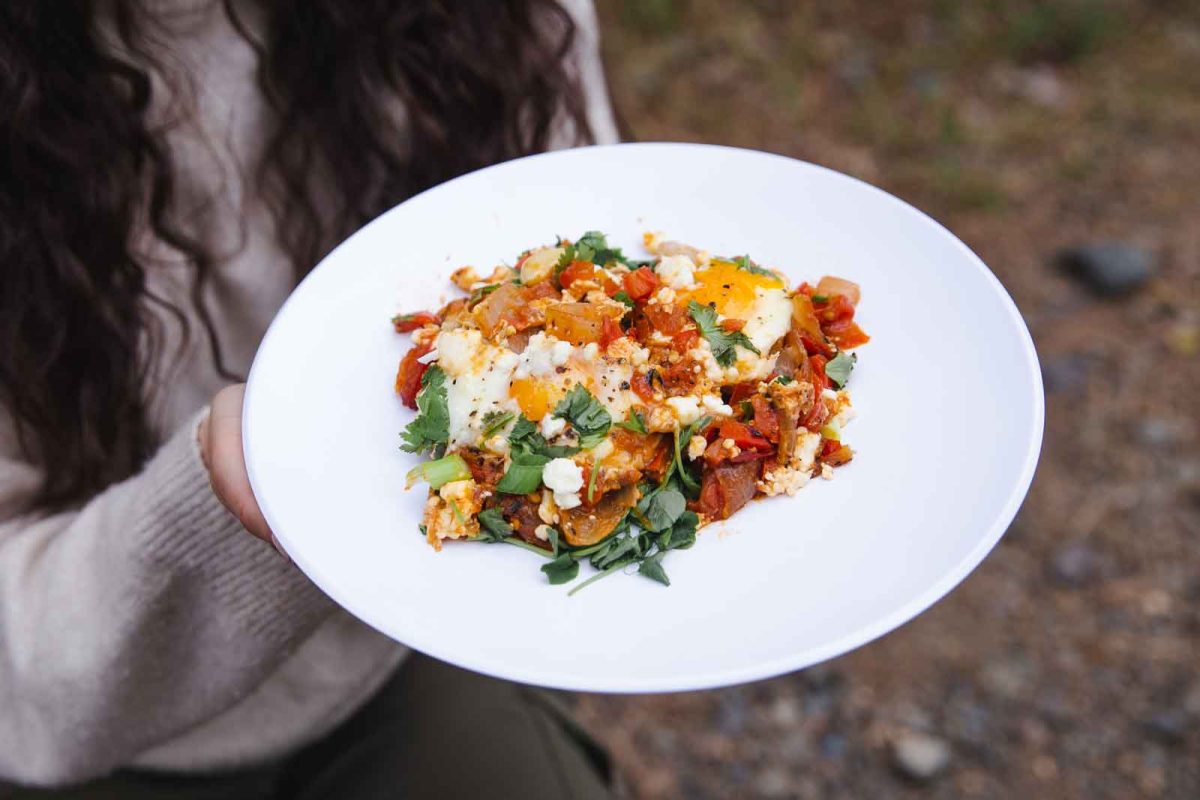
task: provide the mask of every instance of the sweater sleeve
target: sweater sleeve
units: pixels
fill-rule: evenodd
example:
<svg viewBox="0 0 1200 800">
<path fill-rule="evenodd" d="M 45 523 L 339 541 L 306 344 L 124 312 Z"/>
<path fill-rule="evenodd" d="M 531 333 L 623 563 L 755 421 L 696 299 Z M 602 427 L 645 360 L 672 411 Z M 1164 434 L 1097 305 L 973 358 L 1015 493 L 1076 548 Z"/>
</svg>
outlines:
<svg viewBox="0 0 1200 800">
<path fill-rule="evenodd" d="M 35 483 L 36 473 L 18 459 L 0 454 L 0 778 L 20 783 L 54 785 L 98 776 L 132 760 L 139 752 L 225 710 L 247 695 L 293 651 L 333 609 L 331 602 L 269 546 L 247 534 L 213 495 L 197 449 L 194 421 L 176 433 L 139 474 L 103 492 L 78 510 L 50 515 L 13 512 Z"/>
</svg>

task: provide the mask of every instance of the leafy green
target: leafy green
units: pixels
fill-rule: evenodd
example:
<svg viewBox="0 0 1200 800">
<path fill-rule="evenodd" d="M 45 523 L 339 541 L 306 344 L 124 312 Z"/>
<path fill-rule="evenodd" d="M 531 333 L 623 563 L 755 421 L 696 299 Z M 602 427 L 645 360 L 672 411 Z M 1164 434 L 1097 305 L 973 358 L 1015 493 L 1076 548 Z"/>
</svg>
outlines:
<svg viewBox="0 0 1200 800">
<path fill-rule="evenodd" d="M 612 424 L 611 415 L 582 384 L 576 384 L 566 396 L 559 402 L 553 413 L 554 417 L 564 419 L 571 423 L 578 435 L 580 447 L 586 450 L 594 447 L 605 439 Z"/>
<path fill-rule="evenodd" d="M 483 299 L 499 288 L 500 284 L 496 283 L 483 286 L 473 290 L 467 301 L 468 307 L 473 307 Z"/>
<path fill-rule="evenodd" d="M 699 522 L 698 514 L 686 509 L 674 522 L 670 528 L 661 532 L 658 538 L 657 543 L 660 550 L 687 549 L 695 543 L 696 537 L 696 532 Z"/>
<path fill-rule="evenodd" d="M 761 353 L 742 331 L 727 331 L 720 327 L 715 309 L 692 300 L 688 304 L 689 313 L 699 328 L 701 333 L 710 344 L 715 360 L 722 366 L 732 366 L 736 360 L 735 346 L 740 346 L 757 354 Z"/>
<path fill-rule="evenodd" d="M 829 301 L 829 297 L 825 295 L 815 294 L 811 297 L 812 303 L 824 303 Z"/>
<path fill-rule="evenodd" d="M 844 351 L 840 351 L 825 366 L 825 374 L 837 389 L 842 389 L 848 381 L 857 359 L 856 355 L 847 355 Z"/>
<path fill-rule="evenodd" d="M 593 502 L 594 489 L 600 466 L 601 458 L 594 458 L 590 472 L 587 488 L 586 496 L 589 503 Z"/>
<path fill-rule="evenodd" d="M 410 487 L 418 480 L 424 480 L 435 490 L 440 488 L 447 483 L 472 478 L 471 473 L 465 461 L 458 454 L 451 454 L 438 459 L 421 463 L 408 472 L 406 477 Z"/>
<path fill-rule="evenodd" d="M 635 306 L 635 302 L 627 292 L 622 289 L 613 295 L 613 299 L 623 303 L 631 308 Z"/>
<path fill-rule="evenodd" d="M 663 485 L 667 483 L 673 474 L 677 475 L 685 490 L 691 497 L 699 492 L 700 485 L 683 462 L 682 455 L 684 449 L 690 441 L 692 437 L 702 432 L 712 421 L 712 417 L 707 415 L 700 418 L 676 432 L 674 440 L 674 458 L 672 466 L 663 480 Z"/>
<path fill-rule="evenodd" d="M 543 456 L 549 459 L 561 457 L 567 457 L 579 452 L 580 447 L 560 446 L 551 446 L 539 431 L 537 425 L 522 415 L 517 420 L 509 434 L 509 441 L 512 449 Z"/>
<path fill-rule="evenodd" d="M 556 274 L 562 271 L 574 261 L 583 261 L 602 266 L 615 262 L 628 265 L 628 260 L 620 249 L 610 247 L 604 234 L 598 231 L 588 231 L 580 237 L 578 241 L 565 245 L 556 267 Z"/>
<path fill-rule="evenodd" d="M 505 412 L 496 410 L 485 413 L 482 420 L 483 424 L 482 429 L 482 438 L 485 440 L 491 437 L 508 425 L 517 415 L 513 412 Z"/>
<path fill-rule="evenodd" d="M 772 277 L 777 277 L 774 273 L 760 266 L 752 260 L 748 255 L 743 255 L 730 260 L 742 270 L 755 274 Z"/>
<path fill-rule="evenodd" d="M 492 507 L 481 511 L 477 517 L 480 524 L 480 537 L 488 541 L 497 542 L 513 535 L 513 529 L 504 518 L 499 508 Z"/>
<path fill-rule="evenodd" d="M 645 426 L 644 416 L 638 410 L 631 410 L 629 415 L 625 421 L 614 423 L 614 425 L 637 433 L 645 434 L 648 432 Z"/>
<path fill-rule="evenodd" d="M 573 580 L 578 576 L 579 564 L 568 551 L 546 564 L 542 565 L 541 569 L 547 576 L 551 585 L 559 585 Z"/>
<path fill-rule="evenodd" d="M 794 378 L 790 376 L 784 375 L 777 375 L 773 380 L 773 381 L 782 385 L 786 385 L 790 384 L 794 382 Z"/>
<path fill-rule="evenodd" d="M 543 469 L 550 459 L 546 456 L 521 450 L 514 450 L 511 454 L 511 464 L 496 486 L 496 491 L 501 493 L 523 495 L 536 491 L 541 486 Z"/>
<path fill-rule="evenodd" d="M 645 558 L 639 563 L 638 574 L 656 581 L 666 586 L 670 586 L 670 581 L 664 569 L 661 564 L 662 559 L 665 554 L 663 550 Z"/>
<path fill-rule="evenodd" d="M 560 553 L 560 534 L 558 530 L 551 527 L 548 531 L 548 539 L 552 548 L 552 552 L 555 557 L 558 557 Z"/>
<path fill-rule="evenodd" d="M 402 440 L 401 449 L 408 452 L 417 453 L 433 449 L 448 442 L 449 417 L 447 395 L 445 385 L 446 375 L 439 366 L 433 365 L 427 369 L 422 378 L 422 387 L 416 397 L 418 412 L 416 417 L 401 434 Z"/>
<path fill-rule="evenodd" d="M 642 498 L 637 505 L 637 512 L 639 520 L 648 531 L 657 533 L 671 527 L 686 509 L 686 501 L 682 493 L 671 487 L 667 486 L 650 493 Z"/>
</svg>

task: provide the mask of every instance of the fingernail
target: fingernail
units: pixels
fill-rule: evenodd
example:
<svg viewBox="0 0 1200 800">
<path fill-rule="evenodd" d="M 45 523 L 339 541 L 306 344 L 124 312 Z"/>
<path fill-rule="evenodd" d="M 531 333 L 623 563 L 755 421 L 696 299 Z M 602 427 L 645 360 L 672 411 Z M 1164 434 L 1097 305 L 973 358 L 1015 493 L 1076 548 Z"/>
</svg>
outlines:
<svg viewBox="0 0 1200 800">
<path fill-rule="evenodd" d="M 270 540 L 272 544 L 281 557 L 288 563 L 292 563 L 291 558 L 276 538 L 273 532 L 270 536 Z"/>
</svg>

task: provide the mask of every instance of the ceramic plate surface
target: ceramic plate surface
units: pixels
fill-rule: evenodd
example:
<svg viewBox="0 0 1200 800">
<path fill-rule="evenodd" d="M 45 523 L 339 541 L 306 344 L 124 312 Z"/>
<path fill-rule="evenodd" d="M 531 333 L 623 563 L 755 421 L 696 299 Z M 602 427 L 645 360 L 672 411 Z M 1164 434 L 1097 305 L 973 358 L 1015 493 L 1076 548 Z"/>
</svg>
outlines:
<svg viewBox="0 0 1200 800">
<path fill-rule="evenodd" d="M 254 491 L 276 536 L 300 568 L 338 603 L 378 630 L 432 656 L 478 671 L 527 683 L 578 690 L 624 692 L 685 690 L 731 684 L 780 674 L 844 653 L 904 623 L 954 588 L 996 544 L 1017 511 L 1034 473 L 1043 428 L 1043 395 L 1036 352 L 1018 311 L 998 280 L 966 246 L 930 218 L 882 191 L 833 171 L 774 155 L 721 147 L 665 143 L 586 148 L 520 159 L 461 177 L 411 199 L 372 222 L 332 252 L 291 295 L 264 338 L 250 374 L 244 417 L 245 452 Z M 393 333 L 389 321 L 396 312 L 436 307 L 458 294 L 447 280 L 454 268 L 469 263 L 486 271 L 531 246 L 594 229 L 639 258 L 641 234 L 651 229 L 718 254 L 748 254 L 799 281 L 831 274 L 857 281 L 864 295 L 856 318 L 870 335 L 850 384 L 857 414 L 844 433 L 857 455 L 832 481 L 814 480 L 799 495 L 756 501 L 728 520 L 702 529 L 696 547 L 667 555 L 668 588 L 635 575 L 613 575 L 572 597 L 544 580 L 538 556 L 508 545 L 459 544 L 435 553 L 417 530 L 427 489 L 404 492 L 405 474 L 417 458 L 399 451 L 399 432 L 413 416 L 393 394 L 394 371 L 411 338 Z"/>
</svg>

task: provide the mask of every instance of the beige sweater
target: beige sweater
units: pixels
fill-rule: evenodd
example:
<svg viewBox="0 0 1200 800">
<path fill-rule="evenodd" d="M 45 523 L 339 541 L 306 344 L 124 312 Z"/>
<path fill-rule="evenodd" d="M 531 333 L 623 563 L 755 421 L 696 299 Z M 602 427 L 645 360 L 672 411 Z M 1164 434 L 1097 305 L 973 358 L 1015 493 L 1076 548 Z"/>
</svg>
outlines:
<svg viewBox="0 0 1200 800">
<path fill-rule="evenodd" d="M 18 511 L 39 483 L 37 470 L 20 458 L 10 419 L 0 412 L 0 796 L 4 781 L 38 784 L 70 783 L 131 765 L 184 772 L 228 768 L 278 757 L 326 733 L 358 708 L 392 673 L 407 651 L 344 613 L 268 546 L 246 534 L 213 496 L 196 447 L 195 426 L 206 401 L 223 385 L 199 344 L 164 363 L 151 396 L 152 417 L 163 436 L 161 448 L 141 473 L 109 489 L 78 510 L 50 515 Z M 171 50 L 196 87 L 196 115 L 185 125 L 172 128 L 168 140 L 180 171 L 180 189 L 193 231 L 222 257 L 209 299 L 231 368 L 245 373 L 265 328 L 293 286 L 293 268 L 273 237 L 269 212 L 242 179 L 260 159 L 267 109 L 254 82 L 254 55 L 213 3 L 177 16 Z M 601 143 L 616 140 L 596 51 L 596 24 L 589 0 L 566 2 L 580 24 L 579 58 L 593 126 Z M 157 268 L 151 285 L 187 306 L 182 269 Z"/>
</svg>

